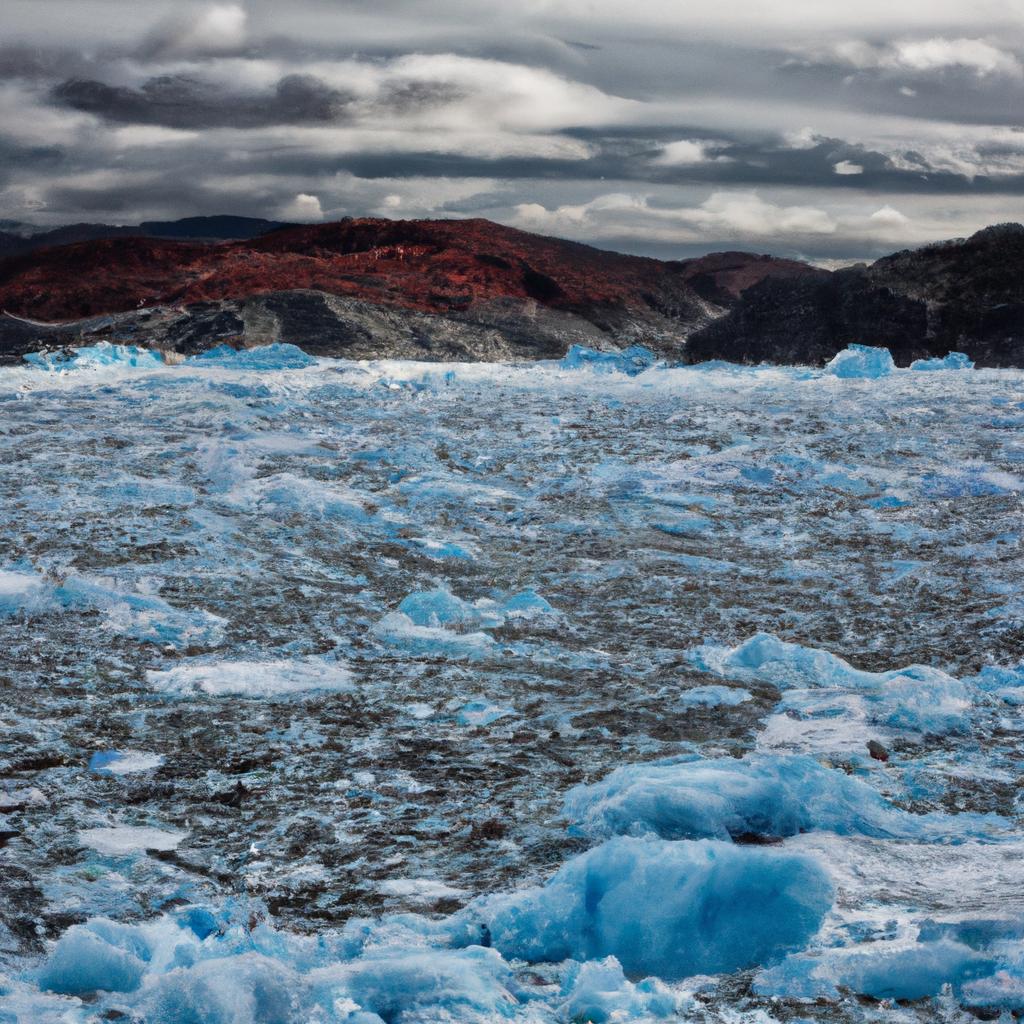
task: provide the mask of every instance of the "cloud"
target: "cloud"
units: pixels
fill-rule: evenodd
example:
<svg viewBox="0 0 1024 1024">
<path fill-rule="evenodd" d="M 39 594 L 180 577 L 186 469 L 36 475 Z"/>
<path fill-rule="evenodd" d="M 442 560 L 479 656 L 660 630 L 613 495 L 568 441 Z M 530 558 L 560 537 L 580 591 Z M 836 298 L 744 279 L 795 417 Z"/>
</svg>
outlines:
<svg viewBox="0 0 1024 1024">
<path fill-rule="evenodd" d="M 1004 75 L 1019 78 L 1024 70 L 1018 57 L 1011 51 L 1000 47 L 982 38 L 932 36 L 927 38 L 906 38 L 880 44 L 857 40 L 845 40 L 824 48 L 816 48 L 804 53 L 797 59 L 812 64 L 836 63 L 860 70 L 877 69 L 916 73 L 956 70 L 967 71 L 981 78 L 996 75 Z"/>
<path fill-rule="evenodd" d="M 815 207 L 795 205 L 785 206 L 768 202 L 755 192 L 719 192 L 713 193 L 698 206 L 680 208 L 666 207 L 652 204 L 648 196 L 618 193 L 603 195 L 585 204 L 561 206 L 551 211 L 536 203 L 521 204 L 515 208 L 519 226 L 535 229 L 573 231 L 583 228 L 590 232 L 624 237 L 646 234 L 686 241 L 702 238 L 726 239 L 747 238 L 760 240 L 781 237 L 833 234 L 837 223 L 824 211 Z"/>
<path fill-rule="evenodd" d="M 142 51 L 151 55 L 196 54 L 219 54 L 238 50 L 246 44 L 248 13 L 239 3 L 215 3 L 207 7 L 194 10 L 184 15 L 171 16 L 155 28 L 148 36 Z"/>
<path fill-rule="evenodd" d="M 678 140 L 665 145 L 652 162 L 657 165 L 664 166 L 688 166 L 702 163 L 715 159 L 724 159 L 713 155 L 709 151 L 709 143 L 705 141 L 691 140 Z"/>
<path fill-rule="evenodd" d="M 292 222 L 305 223 L 321 222 L 324 218 L 324 214 L 320 200 L 317 196 L 305 193 L 298 193 L 293 200 L 281 208 L 280 213 L 281 219 Z"/>
<path fill-rule="evenodd" d="M 222 126 L 238 129 L 277 124 L 329 123 L 343 118 L 352 100 L 351 95 L 329 87 L 314 76 L 294 74 L 281 78 L 269 93 L 247 95 L 218 89 L 210 83 L 182 74 L 153 77 L 137 88 L 111 85 L 96 80 L 74 79 L 60 83 L 53 91 L 54 100 L 59 104 L 115 122 L 189 129 Z"/>
<path fill-rule="evenodd" d="M 649 253 L 724 245 L 839 256 L 968 232 L 990 218 L 1014 217 L 1024 191 L 1023 74 L 1024 26 L 1006 15 L 1020 0 L 912 0 L 833 5 L 807 0 L 741 0 L 718 7 L 640 0 L 626 8 L 609 0 L 528 0 L 513 12 L 497 0 L 436 0 L 426 20 L 419 0 L 291 0 L 222 0 L 191 7 L 169 0 L 5 0 L 5 44 L 0 44 L 0 218 L 34 209 L 47 220 L 168 218 L 197 212 L 334 217 L 349 214 L 486 216 Z"/>
</svg>

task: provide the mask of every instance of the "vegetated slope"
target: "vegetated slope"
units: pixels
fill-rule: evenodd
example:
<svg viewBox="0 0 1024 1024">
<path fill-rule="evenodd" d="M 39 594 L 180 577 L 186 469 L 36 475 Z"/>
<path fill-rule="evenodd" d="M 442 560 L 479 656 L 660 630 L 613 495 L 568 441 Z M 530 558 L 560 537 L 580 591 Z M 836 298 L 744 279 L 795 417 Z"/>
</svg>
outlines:
<svg viewBox="0 0 1024 1024">
<path fill-rule="evenodd" d="M 318 354 L 353 357 L 397 356 L 432 359 L 542 358 L 561 355 L 571 343 L 602 347 L 642 343 L 667 356 L 694 361 L 718 358 L 739 362 L 822 363 L 851 343 L 887 346 L 901 366 L 921 357 L 962 350 L 981 365 L 1024 365 L 1024 226 L 1000 224 L 964 239 L 932 245 L 830 273 L 796 261 L 736 252 L 713 253 L 695 260 L 665 261 L 621 254 L 505 227 L 482 219 L 401 221 L 367 218 L 310 226 L 290 226 L 253 238 L 216 243 L 132 236 L 98 239 L 26 253 L 0 261 L 0 308 L 19 317 L 64 324 L 53 329 L 0 318 L 0 358 L 16 358 L 33 347 L 109 338 L 191 353 L 224 342 L 243 346 L 286 340 Z M 203 229 L 186 221 L 158 227 L 183 233 Z"/>
<path fill-rule="evenodd" d="M 869 266 L 859 265 L 830 273 L 764 279 L 747 289 L 728 314 L 694 333 L 687 346 L 687 358 L 692 361 L 718 358 L 741 362 L 820 363 L 853 342 L 889 347 L 901 366 L 917 358 L 961 350 L 983 366 L 1024 366 L 1024 225 L 1008 224 L 986 228 L 967 239 L 945 242 L 884 257 Z"/>
<path fill-rule="evenodd" d="M 254 239 L 212 244 L 134 237 L 101 239 L 24 254 L 0 263 L 0 308 L 16 316 L 44 321 L 89 321 L 49 330 L 8 320 L 0 325 L 0 350 L 10 358 L 32 345 L 105 337 L 143 341 L 164 348 L 190 352 L 225 341 L 243 345 L 286 339 L 319 354 L 357 356 L 403 355 L 421 358 L 505 358 L 561 355 L 571 343 L 601 345 L 643 342 L 667 354 L 679 355 L 689 333 L 721 314 L 750 283 L 774 273 L 790 276 L 814 271 L 802 264 L 736 252 L 671 262 L 614 253 L 573 242 L 531 234 L 484 220 L 393 221 L 382 219 L 351 219 L 323 225 L 284 228 Z"/>
</svg>

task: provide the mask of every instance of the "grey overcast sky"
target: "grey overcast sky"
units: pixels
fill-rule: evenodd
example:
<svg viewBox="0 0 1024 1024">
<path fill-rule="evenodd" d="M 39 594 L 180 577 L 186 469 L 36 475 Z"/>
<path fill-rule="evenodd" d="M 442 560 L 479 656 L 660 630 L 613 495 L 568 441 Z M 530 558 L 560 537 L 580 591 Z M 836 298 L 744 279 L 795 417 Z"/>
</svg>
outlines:
<svg viewBox="0 0 1024 1024">
<path fill-rule="evenodd" d="M 524 228 L 654 256 L 682 256 L 720 248 L 745 248 L 843 262 L 972 231 L 992 222 L 1024 219 L 1024 0 L 846 0 L 731 0 L 727 3 L 650 0 L 521 0 L 516 4 L 486 0 L 231 0 L 195 5 L 155 0 L 4 0 L 0 20 L 0 218 L 41 225 L 87 220 L 115 223 L 223 212 L 314 222 L 348 215 L 486 217 Z"/>
</svg>

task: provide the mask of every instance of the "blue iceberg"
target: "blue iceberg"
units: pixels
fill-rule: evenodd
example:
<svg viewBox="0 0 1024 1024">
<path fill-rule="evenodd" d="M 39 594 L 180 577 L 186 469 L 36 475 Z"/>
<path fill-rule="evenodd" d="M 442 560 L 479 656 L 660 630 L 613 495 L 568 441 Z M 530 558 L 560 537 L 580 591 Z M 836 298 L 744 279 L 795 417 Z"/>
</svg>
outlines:
<svg viewBox="0 0 1024 1024">
<path fill-rule="evenodd" d="M 802 690 L 785 698 L 784 709 L 797 713 L 812 713 L 821 703 L 821 699 L 808 691 L 815 689 L 850 690 L 860 695 L 868 708 L 870 720 L 875 724 L 897 729 L 938 734 L 959 733 L 967 730 L 975 701 L 984 697 L 975 687 L 936 668 L 920 665 L 882 672 L 861 671 L 830 652 L 780 640 L 771 634 L 760 633 L 734 648 L 707 644 L 691 650 L 687 659 L 698 669 L 743 682 L 769 683 L 781 690 Z M 825 714 L 834 714 L 834 708 L 824 708 Z"/>
<path fill-rule="evenodd" d="M 859 378 L 876 379 L 891 374 L 895 369 L 895 364 L 888 349 L 857 344 L 853 344 L 832 358 L 826 366 L 826 372 L 840 378 Z"/>
<path fill-rule="evenodd" d="M 113 344 L 103 341 L 90 346 L 52 351 L 40 351 L 26 354 L 23 359 L 32 366 L 47 371 L 94 369 L 110 366 L 122 366 L 136 368 L 158 368 L 165 365 L 162 354 L 156 350 L 130 345 Z"/>
<path fill-rule="evenodd" d="M 636 376 L 654 366 L 658 361 L 656 354 L 646 347 L 639 345 L 633 345 L 621 351 L 597 351 L 581 345 L 572 345 L 558 365 L 562 369 L 576 369 L 587 368 L 595 371 L 623 373 L 628 376 Z"/>
<path fill-rule="evenodd" d="M 742 847 L 714 841 L 680 842 L 620 836 L 566 862 L 544 886 L 478 899 L 450 920 L 457 940 L 460 931 L 466 943 L 475 942 L 481 922 L 488 924 L 495 948 L 505 956 L 535 962 L 581 961 L 614 956 L 629 975 L 655 975 L 669 981 L 704 973 L 726 972 L 770 962 L 789 951 L 802 948 L 815 933 L 832 903 L 832 886 L 826 873 L 812 858 L 786 852 Z"/>
<path fill-rule="evenodd" d="M 950 352 L 943 358 L 931 358 L 914 360 L 910 365 L 910 369 L 920 371 L 955 370 L 973 369 L 975 364 L 964 352 Z"/>
<path fill-rule="evenodd" d="M 727 839 L 745 836 L 782 838 L 812 831 L 829 831 L 841 835 L 863 835 L 881 838 L 940 840 L 959 833 L 978 834 L 1001 820 L 968 814 L 952 818 L 943 814 L 914 815 L 895 808 L 871 786 L 836 769 L 825 768 L 808 756 L 751 755 L 742 759 L 727 758 L 623 766 L 596 784 L 576 786 L 567 793 L 562 812 L 577 831 L 596 837 L 652 833 L 664 839 Z"/>
<path fill-rule="evenodd" d="M 782 963 L 759 974 L 754 989 L 761 994 L 802 999 L 836 999 L 843 990 L 880 999 L 914 1000 L 938 994 L 946 983 L 957 989 L 968 982 L 991 973 L 994 967 L 992 959 L 958 942 L 946 940 L 905 944 L 879 942 L 856 947 L 830 950 L 816 956 L 797 954 L 789 957 Z"/>
<path fill-rule="evenodd" d="M 221 367 L 229 369 L 253 371 L 260 371 L 307 368 L 316 364 L 317 360 L 295 345 L 275 342 L 269 345 L 243 349 L 236 349 L 224 344 L 189 358 L 186 362 L 199 366 Z"/>
<path fill-rule="evenodd" d="M 626 979 L 621 965 L 613 956 L 572 966 L 563 982 L 562 993 L 564 1001 L 559 1008 L 561 1018 L 571 1021 L 584 1021 L 596 1024 L 637 1019 L 674 1017 L 683 1007 L 685 999 L 655 978 L 647 978 L 635 984 Z"/>
</svg>

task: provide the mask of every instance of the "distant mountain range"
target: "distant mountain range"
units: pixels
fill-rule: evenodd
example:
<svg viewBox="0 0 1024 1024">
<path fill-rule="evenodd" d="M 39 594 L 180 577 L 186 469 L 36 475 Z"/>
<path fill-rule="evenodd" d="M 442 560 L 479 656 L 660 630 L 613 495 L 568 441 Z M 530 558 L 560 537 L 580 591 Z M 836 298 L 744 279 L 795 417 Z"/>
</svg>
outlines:
<svg viewBox="0 0 1024 1024">
<path fill-rule="evenodd" d="M 480 220 L 396 221 L 358 218 L 309 227 L 227 216 L 145 223 L 131 228 L 83 224 L 32 234 L 17 225 L 0 234 L 0 310 L 0 359 L 14 360 L 33 349 L 99 340 L 131 341 L 188 354 L 220 344 L 251 345 L 277 340 L 296 343 L 311 353 L 356 358 L 484 359 L 557 357 L 572 343 L 602 348 L 642 343 L 671 358 L 692 362 L 718 358 L 740 362 L 821 363 L 852 342 L 887 346 L 898 362 L 963 350 L 981 366 L 1024 366 L 1024 225 L 990 227 L 965 240 L 941 243 L 832 272 L 791 260 L 739 252 L 714 253 L 696 259 L 664 261 L 613 253 Z"/>
<path fill-rule="evenodd" d="M 91 223 L 81 223 L 45 229 L 13 221 L 0 221 L 0 259 L 45 248 L 109 238 L 140 237 L 203 241 L 218 241 L 250 239 L 287 225 L 282 222 L 228 215 L 191 217 L 173 221 L 149 221 L 133 226 L 115 226 Z"/>
</svg>

